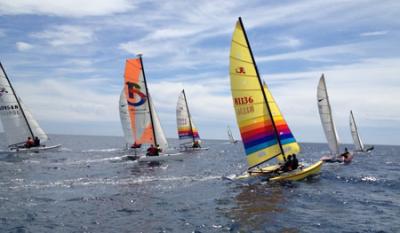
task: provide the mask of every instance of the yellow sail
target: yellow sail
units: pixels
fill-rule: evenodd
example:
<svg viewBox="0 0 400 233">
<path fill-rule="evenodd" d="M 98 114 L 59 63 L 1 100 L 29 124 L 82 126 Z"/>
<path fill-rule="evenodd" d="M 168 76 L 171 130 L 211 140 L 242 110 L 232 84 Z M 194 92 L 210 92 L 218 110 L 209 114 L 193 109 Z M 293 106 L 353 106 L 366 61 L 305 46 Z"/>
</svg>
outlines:
<svg viewBox="0 0 400 233">
<path fill-rule="evenodd" d="M 284 155 L 296 154 L 300 152 L 300 147 L 296 140 L 295 139 L 289 127 L 280 111 L 280 110 L 265 82 L 263 84 L 265 93 L 267 98 L 268 104 L 274 120 L 275 126 L 278 132 L 279 137 L 282 147 L 283 147 Z M 281 155 L 277 157 L 279 161 L 284 161 L 284 159 L 282 155 Z"/>
<path fill-rule="evenodd" d="M 262 86 L 251 52 L 240 17 L 234 31 L 231 44 L 230 57 L 230 71 L 231 89 L 236 116 L 242 139 L 247 156 L 247 161 L 250 169 L 277 156 L 282 154 L 282 150 L 279 144 L 277 135 L 272 120 L 271 114 L 265 100 Z"/>
</svg>

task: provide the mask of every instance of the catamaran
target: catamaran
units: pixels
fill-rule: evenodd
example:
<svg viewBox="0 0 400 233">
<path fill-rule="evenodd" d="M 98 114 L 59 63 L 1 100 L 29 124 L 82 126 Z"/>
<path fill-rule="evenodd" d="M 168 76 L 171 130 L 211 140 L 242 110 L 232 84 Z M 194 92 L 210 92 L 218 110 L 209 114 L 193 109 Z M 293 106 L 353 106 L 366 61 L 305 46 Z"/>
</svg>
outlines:
<svg viewBox="0 0 400 233">
<path fill-rule="evenodd" d="M 45 151 L 58 149 L 61 145 L 61 144 L 49 146 L 42 144 L 48 141 L 48 136 L 40 126 L 33 116 L 17 95 L 1 63 L 0 64 L 1 69 L 0 76 L 0 117 L 6 136 L 8 144 L 8 150 L 0 152 L 4 154 L 17 153 L 25 153 Z M 42 145 L 28 148 L 24 147 L 29 136 L 32 140 L 37 136 L 40 140 L 41 144 Z"/>
<path fill-rule="evenodd" d="M 312 175 L 319 173 L 322 165 L 322 161 L 317 162 L 308 167 L 287 172 L 281 172 L 281 168 L 280 164 L 270 165 L 265 164 L 275 158 L 279 161 L 285 161 L 289 155 L 300 153 L 300 148 L 289 128 L 266 85 L 262 84 L 256 64 L 241 18 L 239 16 L 232 38 L 230 54 L 230 77 L 231 89 L 236 116 L 247 158 L 248 166 L 248 170 L 242 175 L 236 178 L 244 178 L 261 175 L 267 176 L 270 181 L 291 180 L 300 180 Z"/>
<path fill-rule="evenodd" d="M 360 137 L 358 132 L 358 128 L 355 121 L 354 116 L 352 111 L 350 111 L 350 117 L 349 121 L 351 133 L 353 140 L 355 148 L 356 149 L 355 152 L 368 152 L 373 150 L 374 148 L 374 146 L 373 146 L 366 148 L 365 147 Z"/>
<path fill-rule="evenodd" d="M 235 140 L 232 134 L 230 127 L 228 125 L 227 130 L 227 132 L 229 140 L 229 141 L 231 144 L 235 144 L 238 143 L 238 140 Z"/>
<path fill-rule="evenodd" d="M 124 88 L 121 93 L 119 103 L 120 118 L 126 144 L 129 149 L 133 149 L 135 152 L 135 156 L 128 156 L 132 159 L 137 159 L 140 161 L 159 161 L 174 158 L 181 153 L 166 153 L 168 149 L 168 143 L 150 95 L 148 90 L 147 83 L 143 67 L 142 55 L 138 55 L 137 58 L 129 59 L 126 60 L 124 79 Z M 145 149 L 151 145 L 161 150 L 160 156 L 147 156 L 140 150 L 138 155 L 137 150 L 142 147 Z"/>
<path fill-rule="evenodd" d="M 198 130 L 195 125 L 192 119 L 189 109 L 184 89 L 183 89 L 178 98 L 176 109 L 177 127 L 180 144 L 180 149 L 184 151 L 191 150 L 205 150 L 209 149 L 200 146 L 201 142 Z"/>
<path fill-rule="evenodd" d="M 322 74 L 318 85 L 317 92 L 317 100 L 319 113 L 321 121 L 324 131 L 328 144 L 330 152 L 330 156 L 325 156 L 321 158 L 323 161 L 330 162 L 338 162 L 342 161 L 348 163 L 352 161 L 352 156 L 349 152 L 346 159 L 346 157 L 341 158 L 339 148 L 339 141 L 337 131 L 333 120 L 331 106 L 329 100 L 324 74 Z"/>
</svg>

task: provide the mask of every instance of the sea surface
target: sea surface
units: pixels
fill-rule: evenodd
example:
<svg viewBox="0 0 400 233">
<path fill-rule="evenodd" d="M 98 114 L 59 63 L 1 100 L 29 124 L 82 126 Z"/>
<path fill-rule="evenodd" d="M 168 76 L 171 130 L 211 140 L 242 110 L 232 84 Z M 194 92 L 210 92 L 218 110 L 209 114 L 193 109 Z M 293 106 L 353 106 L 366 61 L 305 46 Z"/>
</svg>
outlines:
<svg viewBox="0 0 400 233">
<path fill-rule="evenodd" d="M 243 172 L 247 168 L 242 143 L 233 144 L 220 140 L 205 140 L 203 145 L 211 148 L 207 151 L 187 153 L 183 160 L 151 164 L 125 160 L 124 143 L 122 137 L 72 136 L 52 135 L 51 144 L 62 143 L 64 147 L 58 152 L 17 155 L 0 155 L 0 232 L 197 232 L 387 232 L 400 232 L 400 146 L 375 146 L 375 150 L 368 154 L 357 154 L 350 165 L 325 164 L 320 175 L 301 182 L 271 183 L 258 179 L 243 181 L 230 181 L 224 177 Z M 303 143 L 300 160 L 311 165 L 327 152 L 327 144 Z M 0 146 L 4 148 L 4 135 L 0 135 Z M 170 143 L 175 147 L 178 141 L 171 139 Z"/>
</svg>

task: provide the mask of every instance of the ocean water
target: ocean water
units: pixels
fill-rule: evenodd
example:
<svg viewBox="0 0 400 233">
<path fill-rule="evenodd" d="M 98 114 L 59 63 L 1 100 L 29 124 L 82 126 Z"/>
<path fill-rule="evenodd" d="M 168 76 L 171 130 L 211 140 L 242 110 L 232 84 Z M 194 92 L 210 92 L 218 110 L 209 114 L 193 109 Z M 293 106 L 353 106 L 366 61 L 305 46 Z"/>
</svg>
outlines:
<svg viewBox="0 0 400 233">
<path fill-rule="evenodd" d="M 19 155 L 0 155 L 0 232 L 291 232 L 400 232 L 400 146 L 375 146 L 373 153 L 356 155 L 350 165 L 325 164 L 320 175 L 304 181 L 272 184 L 259 179 L 232 182 L 223 177 L 240 173 L 246 169 L 245 158 L 241 144 L 232 145 L 225 141 L 205 140 L 205 145 L 211 148 L 207 151 L 190 153 L 181 161 L 170 161 L 159 164 L 141 164 L 123 159 L 123 139 L 119 137 L 69 136 L 52 135 L 52 143 L 63 143 L 63 149 L 59 152 Z M 314 162 L 327 152 L 327 145 L 306 143 L 302 147 L 304 156 L 300 157 L 306 164 Z M 0 135 L 0 144 L 4 147 L 4 135 Z M 171 140 L 173 146 L 178 140 Z"/>
</svg>

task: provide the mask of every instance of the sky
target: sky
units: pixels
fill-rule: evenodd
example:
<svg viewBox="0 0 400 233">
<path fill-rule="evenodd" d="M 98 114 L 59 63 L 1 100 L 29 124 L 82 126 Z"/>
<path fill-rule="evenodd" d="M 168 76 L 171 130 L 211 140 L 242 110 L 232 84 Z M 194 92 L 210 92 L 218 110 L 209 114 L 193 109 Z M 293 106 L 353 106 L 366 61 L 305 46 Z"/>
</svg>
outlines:
<svg viewBox="0 0 400 233">
<path fill-rule="evenodd" d="M 163 127 L 168 138 L 177 138 L 175 108 L 179 93 L 184 87 L 192 116 L 202 138 L 217 139 L 227 139 L 226 127 L 230 125 L 235 137 L 239 138 L 230 90 L 228 65 L 231 38 L 237 17 L 241 16 L 262 78 L 266 82 L 297 140 L 301 142 L 325 142 L 317 107 L 316 92 L 319 78 L 324 72 L 334 118 L 341 142 L 350 143 L 349 113 L 352 109 L 362 138 L 367 144 L 400 144 L 400 19 L 400 1 L 379 1 L 360 0 L 352 1 L 244 1 L 240 0 L 220 1 L 205 1 L 89 0 L 84 2 L 76 0 L 24 0 L 18 1 L 0 0 L 0 59 L 18 95 L 22 98 L 44 130 L 51 134 L 122 135 L 118 107 L 119 94 L 122 88 L 125 60 L 141 53 L 149 89 Z"/>
</svg>

